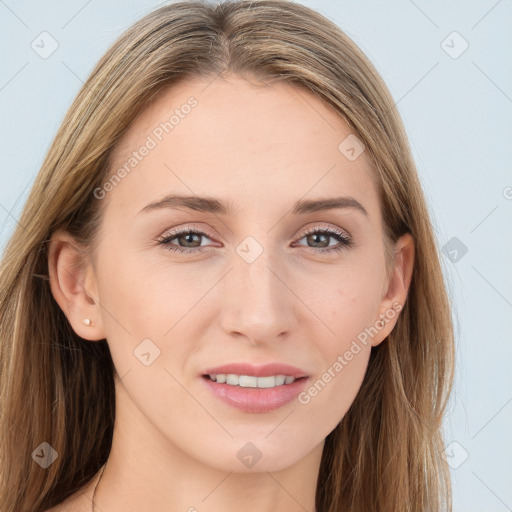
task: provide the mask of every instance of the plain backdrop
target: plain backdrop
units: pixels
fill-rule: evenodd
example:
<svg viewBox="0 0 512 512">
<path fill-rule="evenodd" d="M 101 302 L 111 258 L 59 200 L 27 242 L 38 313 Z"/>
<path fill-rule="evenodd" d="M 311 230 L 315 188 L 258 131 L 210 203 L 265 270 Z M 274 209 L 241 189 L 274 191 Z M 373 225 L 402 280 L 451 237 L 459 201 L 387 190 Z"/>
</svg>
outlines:
<svg viewBox="0 0 512 512">
<path fill-rule="evenodd" d="M 453 481 L 455 512 L 512 511 L 512 287 L 512 29 L 512 1 L 445 1 L 309 0 L 300 2 L 321 12 L 340 26 L 370 58 L 387 83 L 402 115 L 430 208 L 443 259 L 443 266 L 453 304 L 457 343 L 456 381 L 444 427 Z M 0 0 L 0 156 L 0 249 L 6 244 L 44 157 L 64 115 L 95 63 L 120 33 L 140 17 L 161 4 L 150 0 L 47 0 L 43 2 L 20 0 Z"/>
</svg>

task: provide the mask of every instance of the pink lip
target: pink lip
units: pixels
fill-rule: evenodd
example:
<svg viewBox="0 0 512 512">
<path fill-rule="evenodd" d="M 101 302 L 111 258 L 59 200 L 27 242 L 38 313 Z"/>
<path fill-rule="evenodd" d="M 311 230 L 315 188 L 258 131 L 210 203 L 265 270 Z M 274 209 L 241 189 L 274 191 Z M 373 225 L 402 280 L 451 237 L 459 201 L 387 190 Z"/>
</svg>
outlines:
<svg viewBox="0 0 512 512">
<path fill-rule="evenodd" d="M 290 384 L 285 384 L 271 388 L 248 388 L 233 386 L 223 383 L 217 383 L 210 380 L 209 377 L 202 377 L 202 380 L 205 384 L 214 394 L 218 398 L 224 402 L 241 410 L 247 413 L 263 413 L 272 411 L 281 407 L 293 401 L 304 388 L 309 379 L 305 378 L 297 380 Z"/>
<path fill-rule="evenodd" d="M 202 380 L 208 388 L 218 398 L 224 402 L 247 413 L 262 413 L 269 412 L 284 406 L 293 401 L 304 388 L 309 380 L 307 374 L 302 370 L 293 366 L 276 363 L 256 367 L 247 363 L 234 363 L 207 369 L 202 376 Z M 285 384 L 271 388 L 249 388 L 233 386 L 223 383 L 214 382 L 206 375 L 211 374 L 229 374 L 250 375 L 260 377 L 279 375 L 292 376 L 299 379 L 290 384 Z"/>
<path fill-rule="evenodd" d="M 202 373 L 203 375 L 216 374 L 227 374 L 246 375 L 260 377 L 279 375 L 291 376 L 297 379 L 309 375 L 303 370 L 286 364 L 276 363 L 272 363 L 259 366 L 254 366 L 245 362 L 241 362 L 222 365 L 217 367 L 207 369 Z"/>
</svg>

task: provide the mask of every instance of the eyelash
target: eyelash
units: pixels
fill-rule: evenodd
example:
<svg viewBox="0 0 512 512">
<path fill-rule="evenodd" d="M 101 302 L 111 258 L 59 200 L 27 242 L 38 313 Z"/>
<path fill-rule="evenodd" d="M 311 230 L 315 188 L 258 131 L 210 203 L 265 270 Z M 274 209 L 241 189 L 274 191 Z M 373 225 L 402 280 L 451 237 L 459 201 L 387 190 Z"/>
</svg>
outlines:
<svg viewBox="0 0 512 512">
<path fill-rule="evenodd" d="M 326 229 L 312 228 L 314 229 L 307 230 L 299 240 L 311 234 L 325 234 L 337 240 L 341 245 L 330 248 L 315 248 L 304 246 L 315 252 L 337 252 L 350 247 L 353 245 L 352 240 L 345 234 L 343 232 L 332 229 Z M 173 240 L 179 236 L 193 234 L 210 238 L 207 233 L 189 228 L 184 230 L 170 233 L 158 240 L 158 244 L 163 246 L 168 250 L 180 253 L 193 253 L 204 252 L 205 248 L 203 247 L 191 248 L 183 248 L 170 243 Z"/>
</svg>

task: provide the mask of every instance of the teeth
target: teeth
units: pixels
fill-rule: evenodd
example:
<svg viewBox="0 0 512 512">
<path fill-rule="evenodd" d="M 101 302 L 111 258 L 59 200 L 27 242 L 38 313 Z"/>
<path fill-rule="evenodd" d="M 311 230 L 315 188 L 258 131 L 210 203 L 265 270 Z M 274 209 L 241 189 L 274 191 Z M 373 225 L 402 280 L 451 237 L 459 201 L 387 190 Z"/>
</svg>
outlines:
<svg viewBox="0 0 512 512">
<path fill-rule="evenodd" d="M 296 380 L 294 377 L 290 376 L 280 375 L 264 377 L 259 377 L 243 375 L 229 374 L 210 374 L 209 377 L 212 381 L 219 383 L 225 383 L 229 385 L 235 386 L 257 388 L 270 388 L 286 384 L 290 384 Z"/>
<path fill-rule="evenodd" d="M 286 376 L 282 375 L 278 375 L 276 376 L 275 377 L 275 385 L 281 385 L 285 384 Z M 290 377 L 291 381 L 289 382 L 293 382 L 294 378 L 292 377 Z"/>
<path fill-rule="evenodd" d="M 226 384 L 233 385 L 239 385 L 239 378 L 237 375 L 231 374 L 227 374 L 226 377 Z"/>
<path fill-rule="evenodd" d="M 249 376 L 241 375 L 242 376 L 229 375 L 231 379 L 228 384 L 237 385 L 241 387 L 263 387 L 258 385 L 258 378 L 253 376 Z M 275 378 L 274 383 L 275 385 Z"/>
</svg>

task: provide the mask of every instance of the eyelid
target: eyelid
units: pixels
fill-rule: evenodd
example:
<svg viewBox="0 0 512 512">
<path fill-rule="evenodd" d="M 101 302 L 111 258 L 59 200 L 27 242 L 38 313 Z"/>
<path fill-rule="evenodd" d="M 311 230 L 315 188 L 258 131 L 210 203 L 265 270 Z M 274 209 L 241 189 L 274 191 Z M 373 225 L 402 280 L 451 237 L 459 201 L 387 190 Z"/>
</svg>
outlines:
<svg viewBox="0 0 512 512">
<path fill-rule="evenodd" d="M 164 232 L 159 238 L 168 238 L 174 235 L 180 235 L 191 231 L 194 232 L 199 232 L 208 236 L 208 238 L 214 238 L 212 232 L 207 228 L 205 228 L 194 223 L 188 224 L 183 227 L 173 228 Z"/>
<path fill-rule="evenodd" d="M 351 236 L 345 229 L 328 225 L 320 225 L 316 224 L 302 232 L 301 238 L 311 233 L 322 231 L 333 232 L 343 237 L 347 240 L 351 240 L 352 238 Z"/>
</svg>

